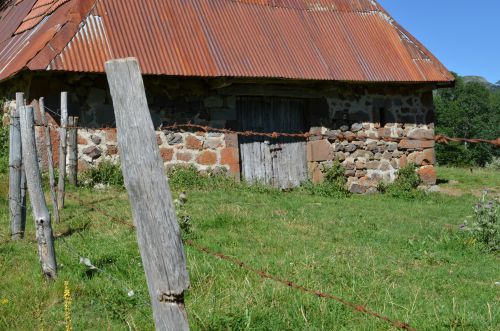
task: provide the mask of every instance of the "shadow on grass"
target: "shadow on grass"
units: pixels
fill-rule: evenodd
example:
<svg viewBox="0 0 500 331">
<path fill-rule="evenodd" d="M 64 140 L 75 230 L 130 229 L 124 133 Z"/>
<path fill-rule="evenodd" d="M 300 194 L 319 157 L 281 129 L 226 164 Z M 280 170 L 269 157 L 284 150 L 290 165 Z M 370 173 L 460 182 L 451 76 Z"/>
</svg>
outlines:
<svg viewBox="0 0 500 331">
<path fill-rule="evenodd" d="M 437 185 L 440 185 L 449 183 L 449 180 L 448 179 L 438 178 L 436 182 Z"/>
<path fill-rule="evenodd" d="M 80 233 L 86 230 L 90 227 L 90 220 L 82 225 L 77 227 L 71 227 L 71 225 L 68 229 L 61 233 L 55 234 L 54 237 L 56 240 L 60 238 L 66 238 L 71 236 L 76 233 Z"/>
</svg>

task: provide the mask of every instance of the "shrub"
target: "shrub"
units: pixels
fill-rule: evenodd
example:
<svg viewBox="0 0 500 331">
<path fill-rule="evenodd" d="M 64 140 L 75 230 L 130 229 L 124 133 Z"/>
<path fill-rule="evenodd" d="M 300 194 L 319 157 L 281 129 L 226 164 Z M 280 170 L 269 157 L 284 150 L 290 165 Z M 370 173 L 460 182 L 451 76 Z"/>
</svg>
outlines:
<svg viewBox="0 0 500 331">
<path fill-rule="evenodd" d="M 3 125 L 4 110 L 4 105 L 5 101 L 0 97 L 0 122 L 0 137 L 0 174 L 4 174 L 8 172 L 9 147 L 9 125 Z"/>
<path fill-rule="evenodd" d="M 191 218 L 187 211 L 186 206 L 187 201 L 188 201 L 186 192 L 181 192 L 178 198 L 174 200 L 174 204 L 176 212 L 177 218 L 183 239 L 189 238 L 192 233 Z"/>
<path fill-rule="evenodd" d="M 500 170 L 500 157 L 493 157 L 491 161 L 492 162 L 487 163 L 486 166 L 487 169 L 496 170 Z"/>
<path fill-rule="evenodd" d="M 345 176 L 345 168 L 341 165 L 339 161 L 334 161 L 332 165 L 324 170 L 324 172 L 325 182 L 339 187 L 340 188 L 345 188 L 345 186 L 347 182 L 347 180 Z"/>
<path fill-rule="evenodd" d="M 173 189 L 178 190 L 200 189 L 221 188 L 225 188 L 236 187 L 238 184 L 224 172 L 215 173 L 213 172 L 200 173 L 194 166 L 190 165 L 191 166 L 181 166 L 175 167 L 169 170 L 168 173 L 169 182 Z"/>
<path fill-rule="evenodd" d="M 469 241 L 473 243 L 478 242 L 482 243 L 488 252 L 496 252 L 500 251 L 500 222 L 498 216 L 498 209 L 499 202 L 497 198 L 489 199 L 488 197 L 488 193 L 485 191 L 479 201 L 474 207 L 474 216 L 469 217 L 470 221 L 466 221 L 463 227 L 471 237 Z"/>
<path fill-rule="evenodd" d="M 9 127 L 7 126 L 2 126 L 0 123 L 0 174 L 6 173 L 8 172 L 9 154 Z"/>
<path fill-rule="evenodd" d="M 409 163 L 398 171 L 397 176 L 394 182 L 390 184 L 381 183 L 378 187 L 379 192 L 383 193 L 387 193 L 395 197 L 410 198 L 415 198 L 421 196 L 422 192 L 417 190 L 418 186 L 421 184 L 421 180 L 419 176 L 416 171 L 416 167 L 413 163 Z"/>
<path fill-rule="evenodd" d="M 119 164 L 115 164 L 109 161 L 103 161 L 96 167 L 90 168 L 85 170 L 82 174 L 81 179 L 84 186 L 93 187 L 100 184 L 122 188 L 124 187 L 124 180 L 122 172 Z"/>
<path fill-rule="evenodd" d="M 347 181 L 345 174 L 345 168 L 341 165 L 339 161 L 335 161 L 330 167 L 324 169 L 324 182 L 320 184 L 314 185 L 312 183 L 308 183 L 305 187 L 311 194 L 329 197 L 335 197 L 337 198 L 349 196 L 349 192 L 346 187 Z"/>
</svg>

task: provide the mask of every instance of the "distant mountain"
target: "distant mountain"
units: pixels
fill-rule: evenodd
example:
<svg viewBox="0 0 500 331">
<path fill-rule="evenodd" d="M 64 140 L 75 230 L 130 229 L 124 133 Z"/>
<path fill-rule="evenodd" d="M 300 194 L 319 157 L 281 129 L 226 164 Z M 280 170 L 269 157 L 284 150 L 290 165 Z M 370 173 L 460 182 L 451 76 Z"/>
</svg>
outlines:
<svg viewBox="0 0 500 331">
<path fill-rule="evenodd" d="M 496 85 L 491 83 L 483 77 L 479 76 L 464 76 L 462 77 L 465 83 L 474 82 L 482 84 L 494 91 L 499 90 L 500 90 L 500 85 Z"/>
</svg>

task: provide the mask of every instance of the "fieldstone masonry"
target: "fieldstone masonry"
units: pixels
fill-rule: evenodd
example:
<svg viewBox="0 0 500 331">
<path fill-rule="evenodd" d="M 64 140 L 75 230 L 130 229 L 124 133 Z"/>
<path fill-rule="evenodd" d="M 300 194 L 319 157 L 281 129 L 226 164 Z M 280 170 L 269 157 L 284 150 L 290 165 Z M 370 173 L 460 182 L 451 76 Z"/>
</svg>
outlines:
<svg viewBox="0 0 500 331">
<path fill-rule="evenodd" d="M 348 97 L 328 98 L 329 109 L 334 129 L 323 127 L 312 127 L 309 132 L 313 135 L 308 143 L 308 154 L 309 169 L 312 181 L 316 183 L 323 181 L 323 173 L 326 168 L 332 165 L 333 161 L 338 161 L 345 167 L 350 191 L 356 193 L 366 193 L 375 192 L 380 182 L 390 183 L 395 179 L 398 169 L 409 163 L 413 163 L 419 166 L 419 173 L 425 185 L 434 185 L 436 181 L 434 144 L 434 112 L 431 92 L 423 92 L 410 95 L 397 95 L 387 96 L 366 94 Z M 388 142 L 383 138 L 395 138 L 400 142 Z M 339 135 L 347 139 L 340 140 Z"/>
<path fill-rule="evenodd" d="M 308 156 L 309 168 L 313 182 L 318 183 L 323 181 L 323 171 L 335 161 L 339 161 L 346 169 L 345 174 L 348 178 L 349 190 L 356 193 L 374 192 L 380 182 L 390 183 L 395 179 L 398 169 L 411 162 L 421 167 L 420 171 L 426 175 L 421 177 L 426 185 L 435 185 L 436 177 L 433 166 L 435 162 L 434 151 L 434 141 L 426 140 L 414 140 L 404 139 L 417 135 L 424 135 L 433 138 L 434 130 L 427 125 L 403 124 L 387 124 L 381 128 L 378 124 L 370 123 L 356 123 L 351 126 L 350 130 L 328 130 L 324 128 L 313 128 L 311 134 L 323 134 L 327 139 L 313 140 L 308 142 Z M 338 136 L 341 132 L 345 136 L 351 136 L 352 142 L 338 140 Z M 387 137 L 394 138 L 402 138 L 400 142 L 387 142 L 382 139 Z"/>
<path fill-rule="evenodd" d="M 390 182 L 395 179 L 398 169 L 411 162 L 419 166 L 418 172 L 426 185 L 433 185 L 436 181 L 434 146 L 434 107 L 431 87 L 397 87 L 367 88 L 356 86 L 338 86 L 317 93 L 324 96 L 313 99 L 305 115 L 308 130 L 311 134 L 307 144 L 307 155 L 310 178 L 315 184 L 323 181 L 323 171 L 337 159 L 345 167 L 349 188 L 353 193 L 373 193 L 380 182 Z M 157 129 L 157 141 L 166 168 L 191 165 L 203 172 L 226 172 L 239 179 L 240 163 L 237 136 L 211 132 L 173 132 L 161 129 L 173 124 L 189 122 L 219 128 L 238 129 L 237 96 L 219 93 L 217 84 L 198 79 L 145 77 L 147 96 L 153 122 Z M 44 95 L 47 104 L 53 111 L 57 109 L 59 91 L 70 91 L 70 116 L 79 116 L 80 125 L 87 129 L 80 129 L 78 134 L 79 170 L 94 166 L 105 160 L 115 162 L 119 160 L 112 104 L 104 76 L 83 75 L 64 77 L 53 80 L 48 84 L 42 79 L 32 81 L 30 94 L 34 99 Z M 58 155 L 57 150 L 58 136 L 56 130 L 52 129 L 55 163 Z M 399 142 L 387 142 L 383 138 L 397 138 Z M 51 125 L 57 125 L 57 118 L 50 118 Z M 46 164 L 46 157 L 42 152 L 41 162 Z M 37 137 L 44 134 L 38 129 Z M 251 83 L 248 88 L 250 96 L 252 88 Z M 339 139 L 340 134 L 348 140 Z"/>
<path fill-rule="evenodd" d="M 196 133 L 185 132 L 157 131 L 157 142 L 159 146 L 160 154 L 167 169 L 176 166 L 186 166 L 191 165 L 196 167 L 200 171 L 218 173 L 227 173 L 234 176 L 235 178 L 239 178 L 239 157 L 237 145 L 233 143 L 237 140 L 229 135 L 212 132 L 194 132 Z M 93 130 L 88 128 L 84 130 L 80 129 L 78 134 L 79 154 L 79 169 L 84 169 L 96 165 L 105 160 L 112 162 L 119 162 L 119 151 L 117 145 L 116 129 Z"/>
</svg>

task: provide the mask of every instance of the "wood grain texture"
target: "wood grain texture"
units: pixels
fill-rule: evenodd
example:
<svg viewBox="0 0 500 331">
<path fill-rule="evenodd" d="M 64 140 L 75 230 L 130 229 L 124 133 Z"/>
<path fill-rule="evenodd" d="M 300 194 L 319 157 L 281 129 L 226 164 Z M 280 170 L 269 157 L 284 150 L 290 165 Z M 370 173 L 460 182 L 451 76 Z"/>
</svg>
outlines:
<svg viewBox="0 0 500 331">
<path fill-rule="evenodd" d="M 78 155 L 77 130 L 78 122 L 79 118 L 72 116 L 68 118 L 69 131 L 68 129 L 68 180 L 71 185 L 77 186 L 78 182 Z"/>
<path fill-rule="evenodd" d="M 49 177 L 49 182 L 51 198 L 53 206 L 53 215 L 54 221 L 58 223 L 60 221 L 59 217 L 59 213 L 57 200 L 57 196 L 55 182 L 55 178 L 53 161 L 52 142 L 51 143 L 50 129 L 48 125 L 48 121 L 46 116 L 43 96 L 39 101 L 40 113 L 41 113 L 42 123 L 44 125 L 45 141 L 46 146 L 47 150 L 47 154 Z"/>
<path fill-rule="evenodd" d="M 67 145 L 67 131 L 68 119 L 67 96 L 67 92 L 61 92 L 61 123 L 59 131 L 60 135 L 59 156 L 59 167 L 58 190 L 58 208 L 60 209 L 64 208 L 65 190 L 66 165 Z"/>
<path fill-rule="evenodd" d="M 239 143 L 242 166 L 242 177 L 249 182 L 257 182 L 283 189 L 296 187 L 307 180 L 307 165 L 306 140 L 299 138 L 282 137 L 278 138 L 252 137 L 243 137 L 239 136 Z M 239 97 L 237 101 L 238 122 L 240 131 L 273 132 L 300 133 L 304 131 L 304 112 L 306 108 L 306 101 L 302 99 L 275 97 Z"/>
<path fill-rule="evenodd" d="M 26 216 L 27 214 L 27 186 L 26 175 L 24 167 L 24 161 L 22 161 L 21 172 L 21 219 L 23 230 L 25 227 L 26 222 L 27 218 Z M 20 110 L 22 106 L 26 105 L 26 101 L 24 97 L 24 93 L 18 92 L 20 93 L 16 93 L 16 109 Z M 22 142 L 22 137 L 21 140 Z"/>
<path fill-rule="evenodd" d="M 12 108 L 10 114 L 9 141 L 9 206 L 11 225 L 11 240 L 18 240 L 24 237 L 25 227 L 25 219 L 23 220 L 21 192 L 22 166 L 22 156 L 21 137 L 19 113 L 19 109 L 16 104 L 16 108 Z M 16 96 L 17 100 L 21 100 L 20 107 L 24 99 L 23 93 L 19 93 Z"/>
<path fill-rule="evenodd" d="M 165 175 L 153 125 L 147 103 L 143 82 L 137 61 L 133 59 L 108 61 L 105 66 L 115 113 L 121 164 L 127 190 L 132 207 L 134 221 L 137 227 L 137 236 L 151 299 L 156 330 L 188 330 L 189 326 L 183 301 L 185 292 L 189 286 L 189 280 L 186 268 L 186 259 L 169 186 Z"/>
<path fill-rule="evenodd" d="M 43 191 L 41 175 L 38 163 L 34 125 L 34 111 L 32 106 L 23 106 L 20 110 L 20 118 L 22 142 L 22 151 L 27 183 L 32 209 L 33 217 L 35 221 L 35 228 L 38 245 L 38 252 L 43 274 L 49 279 L 54 279 L 57 274 L 57 268 L 50 214 L 47 207 Z"/>
</svg>

